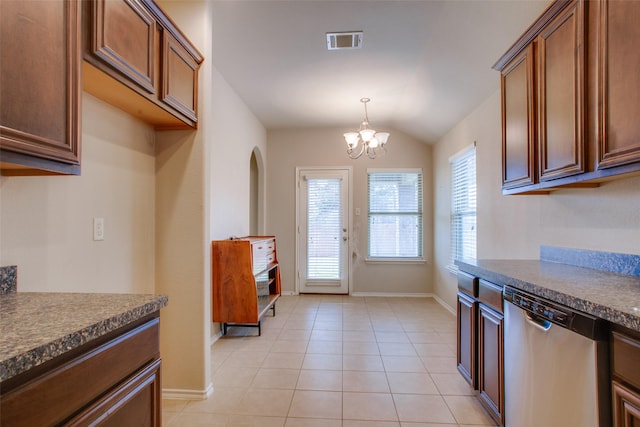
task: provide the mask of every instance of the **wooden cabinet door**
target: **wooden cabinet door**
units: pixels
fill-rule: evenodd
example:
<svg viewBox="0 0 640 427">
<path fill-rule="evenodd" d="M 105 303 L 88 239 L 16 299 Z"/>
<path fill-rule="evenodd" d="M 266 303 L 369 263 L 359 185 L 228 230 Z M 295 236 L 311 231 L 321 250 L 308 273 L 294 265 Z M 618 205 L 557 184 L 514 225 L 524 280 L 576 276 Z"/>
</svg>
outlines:
<svg viewBox="0 0 640 427">
<path fill-rule="evenodd" d="M 502 182 L 505 189 L 535 184 L 535 120 L 534 97 L 534 54 L 533 45 L 529 45 L 506 66 L 501 73 L 502 135 Z"/>
<path fill-rule="evenodd" d="M 163 60 L 162 93 L 161 95 L 162 101 L 185 116 L 195 124 L 197 121 L 197 80 L 199 64 L 189 52 L 177 41 L 175 37 L 165 30 L 163 33 Z"/>
<path fill-rule="evenodd" d="M 600 27 L 598 42 L 598 102 L 598 124 L 597 169 L 603 169 L 631 163 L 640 162 L 640 47 L 640 2 L 632 0 L 622 1 L 601 0 L 599 21 Z"/>
<path fill-rule="evenodd" d="M 619 383 L 614 380 L 612 389 L 613 393 L 613 407 L 614 427 L 636 427 L 640 426 L 640 395 Z"/>
<path fill-rule="evenodd" d="M 123 82 L 135 85 L 145 93 L 154 95 L 157 91 L 156 74 L 157 62 L 156 21 L 143 5 L 136 0 L 96 0 L 92 5 L 91 16 L 90 53 L 109 66 L 111 70 L 102 68 L 109 73 L 114 72 L 126 78 Z"/>
<path fill-rule="evenodd" d="M 78 174 L 80 161 L 80 126 L 79 113 L 80 97 L 79 62 L 79 33 L 80 11 L 79 2 L 75 0 L 42 1 L 2 0 L 0 4 L 0 90 L 2 101 L 0 112 L 0 147 L 2 151 L 2 163 L 9 162 L 46 170 Z"/>
<path fill-rule="evenodd" d="M 537 39 L 537 43 L 538 133 L 539 180 L 546 181 L 585 172 L 584 97 L 585 66 L 584 61 L 584 9 L 582 1 L 575 0 L 562 13 L 546 26 Z"/>
<path fill-rule="evenodd" d="M 476 318 L 477 302 L 470 296 L 462 292 L 458 292 L 457 303 L 457 365 L 458 369 L 468 383 L 475 389 L 477 388 L 476 363 Z"/>
<path fill-rule="evenodd" d="M 481 303 L 479 307 L 478 346 L 479 357 L 478 370 L 478 388 L 480 392 L 480 400 L 497 422 L 504 426 L 504 358 L 503 335 L 504 327 L 502 315 Z"/>
</svg>

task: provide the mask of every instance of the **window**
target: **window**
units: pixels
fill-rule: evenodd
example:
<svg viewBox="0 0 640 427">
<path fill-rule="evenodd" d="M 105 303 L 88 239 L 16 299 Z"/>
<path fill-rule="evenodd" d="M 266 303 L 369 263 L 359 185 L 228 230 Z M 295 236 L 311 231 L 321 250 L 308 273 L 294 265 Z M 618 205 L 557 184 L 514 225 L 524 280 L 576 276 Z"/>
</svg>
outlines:
<svg viewBox="0 0 640 427">
<path fill-rule="evenodd" d="M 422 206 L 422 170 L 418 169 L 411 170 L 368 170 L 368 259 L 421 259 L 423 255 L 422 242 L 423 231 Z"/>
<path fill-rule="evenodd" d="M 457 259 L 476 259 L 476 155 L 474 146 L 450 158 L 451 166 L 451 180 L 452 184 L 451 195 L 451 252 L 450 269 L 456 269 L 453 262 Z"/>
</svg>

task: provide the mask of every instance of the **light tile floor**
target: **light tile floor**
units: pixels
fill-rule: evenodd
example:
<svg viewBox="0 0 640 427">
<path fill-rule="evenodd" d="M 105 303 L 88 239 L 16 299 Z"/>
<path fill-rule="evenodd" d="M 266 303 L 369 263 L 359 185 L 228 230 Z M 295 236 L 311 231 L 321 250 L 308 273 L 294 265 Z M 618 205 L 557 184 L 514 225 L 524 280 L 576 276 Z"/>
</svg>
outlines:
<svg viewBox="0 0 640 427">
<path fill-rule="evenodd" d="M 262 336 L 258 337 L 256 328 L 230 328 L 227 334 L 212 345 L 212 380 L 215 391 L 209 399 L 202 401 L 163 400 L 163 421 L 165 426 L 260 427 L 415 427 L 490 426 L 494 424 L 456 369 L 455 346 L 456 318 L 431 298 L 398 298 L 302 295 L 283 297 L 278 301 L 275 318 L 269 312 L 262 320 Z"/>
</svg>

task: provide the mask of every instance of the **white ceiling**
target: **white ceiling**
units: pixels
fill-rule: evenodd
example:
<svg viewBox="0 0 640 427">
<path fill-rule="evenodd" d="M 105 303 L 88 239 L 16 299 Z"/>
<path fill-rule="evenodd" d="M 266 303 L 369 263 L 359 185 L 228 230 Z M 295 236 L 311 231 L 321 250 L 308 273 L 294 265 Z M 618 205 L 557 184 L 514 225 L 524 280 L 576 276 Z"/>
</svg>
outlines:
<svg viewBox="0 0 640 427">
<path fill-rule="evenodd" d="M 435 142 L 499 87 L 499 74 L 490 68 L 549 4 L 549 0 L 452 0 L 392 1 L 294 0 L 282 1 L 260 0 L 216 1 L 214 5 L 213 38 L 213 64 L 267 129 L 333 127 L 356 128 L 364 115 L 360 97 L 372 98 L 368 106 L 370 123 L 377 130 L 397 129 L 427 143 Z M 327 51 L 325 36 L 326 32 L 355 31 L 364 31 L 362 50 Z"/>
</svg>

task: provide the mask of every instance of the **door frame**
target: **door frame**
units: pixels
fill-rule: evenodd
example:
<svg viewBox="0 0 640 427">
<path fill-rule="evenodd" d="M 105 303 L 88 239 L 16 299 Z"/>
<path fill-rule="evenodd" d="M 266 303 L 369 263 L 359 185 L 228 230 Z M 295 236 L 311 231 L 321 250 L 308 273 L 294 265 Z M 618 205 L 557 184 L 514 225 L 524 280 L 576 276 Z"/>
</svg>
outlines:
<svg viewBox="0 0 640 427">
<path fill-rule="evenodd" d="M 351 295 L 352 279 L 352 260 L 353 248 L 352 244 L 353 236 L 353 214 L 352 210 L 353 202 L 353 166 L 314 166 L 308 167 L 296 166 L 296 173 L 295 220 L 294 232 L 295 238 L 295 281 L 294 294 L 299 296 L 301 283 L 300 268 L 300 235 L 299 231 L 300 227 L 300 195 L 301 185 L 300 172 L 304 170 L 321 171 L 327 171 L 346 170 L 348 179 L 347 192 L 347 206 L 345 206 L 347 213 L 347 221 L 348 237 L 347 254 L 348 258 L 347 263 L 347 295 Z"/>
</svg>

